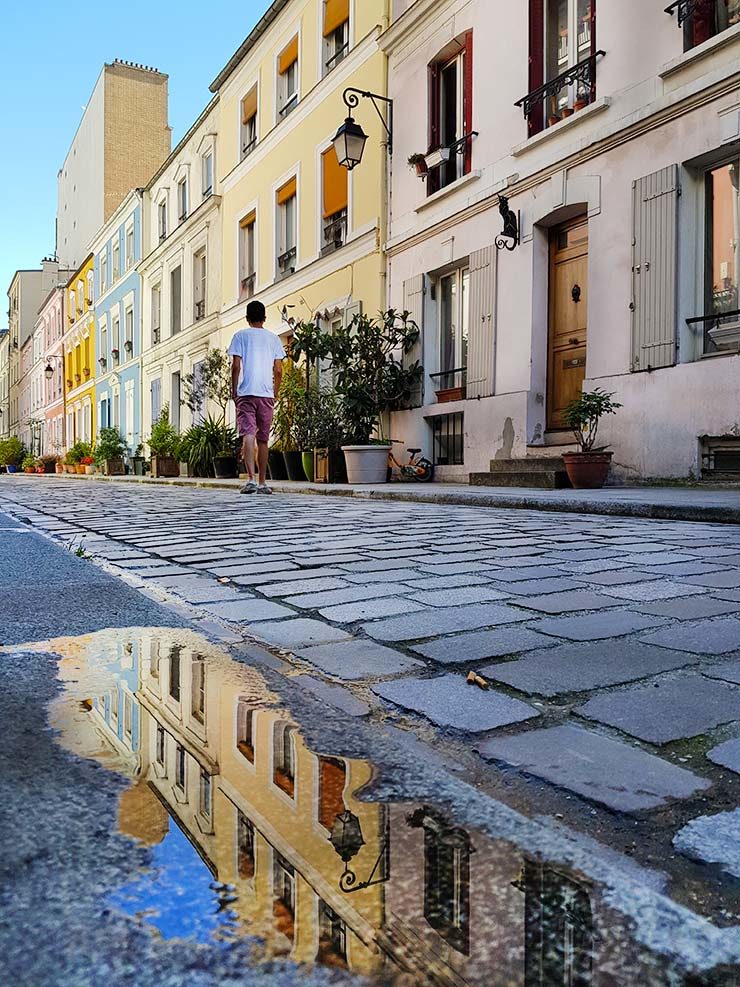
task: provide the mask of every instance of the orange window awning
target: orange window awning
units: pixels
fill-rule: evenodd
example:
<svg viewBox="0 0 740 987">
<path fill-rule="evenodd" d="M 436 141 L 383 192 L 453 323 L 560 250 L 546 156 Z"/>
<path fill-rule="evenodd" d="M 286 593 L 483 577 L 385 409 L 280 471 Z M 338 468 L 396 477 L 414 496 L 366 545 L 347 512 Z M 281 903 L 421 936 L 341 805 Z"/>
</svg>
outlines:
<svg viewBox="0 0 740 987">
<path fill-rule="evenodd" d="M 326 0 L 325 5 L 323 34 L 325 38 L 330 35 L 339 27 L 344 23 L 349 20 L 349 0 Z"/>
<path fill-rule="evenodd" d="M 295 176 L 277 191 L 277 204 L 282 205 L 297 194 L 297 180 Z"/>
<path fill-rule="evenodd" d="M 246 124 L 257 114 L 258 98 L 257 84 L 255 84 L 251 90 L 244 97 L 241 104 L 242 108 L 242 123 Z"/>
<path fill-rule="evenodd" d="M 241 219 L 239 224 L 242 229 L 246 228 L 252 225 L 256 222 L 256 210 L 252 210 L 251 212 Z"/>
<path fill-rule="evenodd" d="M 280 55 L 278 61 L 278 70 L 281 75 L 285 73 L 298 59 L 298 34 L 291 41 L 283 50 Z"/>
<path fill-rule="evenodd" d="M 322 154 L 323 176 L 323 213 L 325 220 L 348 207 L 348 173 L 347 169 L 339 165 L 335 150 L 333 146 Z"/>
</svg>

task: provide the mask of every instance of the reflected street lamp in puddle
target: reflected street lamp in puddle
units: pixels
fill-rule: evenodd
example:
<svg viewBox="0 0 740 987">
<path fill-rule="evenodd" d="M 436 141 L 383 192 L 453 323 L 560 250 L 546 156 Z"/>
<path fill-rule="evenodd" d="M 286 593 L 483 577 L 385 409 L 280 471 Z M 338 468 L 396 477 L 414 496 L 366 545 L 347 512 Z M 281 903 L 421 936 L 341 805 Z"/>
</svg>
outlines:
<svg viewBox="0 0 740 987">
<path fill-rule="evenodd" d="M 360 851 L 362 847 L 366 845 L 363 835 L 359 818 L 348 809 L 336 816 L 329 839 L 334 849 L 344 863 L 345 868 L 340 878 L 339 885 L 341 890 L 346 893 L 350 893 L 383 883 L 387 880 L 387 876 L 381 871 L 380 875 L 375 877 L 386 854 L 386 843 L 384 839 L 380 852 L 367 880 L 358 882 L 357 874 L 349 867 L 349 863 Z"/>
</svg>

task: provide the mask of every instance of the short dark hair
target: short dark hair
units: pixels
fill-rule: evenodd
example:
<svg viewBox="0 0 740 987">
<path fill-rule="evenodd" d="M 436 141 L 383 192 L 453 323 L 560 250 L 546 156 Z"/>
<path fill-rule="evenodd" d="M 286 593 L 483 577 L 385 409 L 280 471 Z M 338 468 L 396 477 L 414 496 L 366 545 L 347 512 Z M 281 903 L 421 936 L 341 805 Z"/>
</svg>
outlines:
<svg viewBox="0 0 740 987">
<path fill-rule="evenodd" d="M 255 323 L 264 322 L 266 318 L 266 310 L 264 304 L 258 300 L 254 300 L 249 302 L 246 313 L 247 321 L 251 323 Z"/>
</svg>

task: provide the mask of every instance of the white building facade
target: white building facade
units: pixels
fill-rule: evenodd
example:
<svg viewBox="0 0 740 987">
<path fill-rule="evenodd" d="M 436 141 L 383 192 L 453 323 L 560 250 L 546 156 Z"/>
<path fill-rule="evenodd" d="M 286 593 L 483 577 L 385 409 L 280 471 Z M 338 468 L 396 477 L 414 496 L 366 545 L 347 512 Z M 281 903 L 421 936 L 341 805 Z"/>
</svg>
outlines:
<svg viewBox="0 0 740 987">
<path fill-rule="evenodd" d="M 507 6 L 504 31 L 498 6 L 482 0 L 395 0 L 393 24 L 384 37 L 396 126 L 387 253 L 389 305 L 410 310 L 423 329 L 418 355 L 426 368 L 420 407 L 394 416 L 393 435 L 434 455 L 440 478 L 453 479 L 488 470 L 490 461 L 564 450 L 572 440 L 563 423 L 563 407 L 583 390 L 602 388 L 623 405 L 617 416 L 604 420 L 602 438 L 614 451 L 613 479 L 707 476 L 740 468 L 740 301 L 740 3 L 730 0 L 667 3 L 644 0 L 538 0 Z M 412 154 L 424 154 L 429 172 L 421 178 L 406 163 Z M 499 240 L 504 228 L 500 196 L 507 197 L 512 236 Z"/>
<path fill-rule="evenodd" d="M 141 277 L 142 339 L 142 435 L 145 442 L 164 405 L 170 405 L 170 421 L 183 432 L 194 420 L 185 403 L 185 376 L 196 373 L 210 347 L 222 345 L 219 336 L 219 314 L 221 306 L 221 221 L 217 155 L 219 107 L 217 96 L 207 107 L 144 191 L 142 210 L 143 258 L 138 268 Z"/>
</svg>

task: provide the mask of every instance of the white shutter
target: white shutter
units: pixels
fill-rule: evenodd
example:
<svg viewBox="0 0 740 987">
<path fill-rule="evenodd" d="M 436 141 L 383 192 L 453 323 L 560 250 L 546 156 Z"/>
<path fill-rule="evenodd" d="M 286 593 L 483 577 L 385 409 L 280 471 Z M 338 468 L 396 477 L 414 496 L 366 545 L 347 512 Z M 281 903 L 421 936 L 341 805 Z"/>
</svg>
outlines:
<svg viewBox="0 0 740 987">
<path fill-rule="evenodd" d="M 423 366 L 424 352 L 424 310 L 425 288 L 425 276 L 421 274 L 405 281 L 403 285 L 403 309 L 410 313 L 409 319 L 417 325 L 419 330 L 419 337 L 418 341 L 410 352 L 403 355 L 403 365 L 406 369 L 418 362 Z M 422 375 L 416 392 L 411 396 L 410 407 L 422 407 L 424 399 L 424 375 Z"/>
<path fill-rule="evenodd" d="M 494 315 L 495 281 L 497 265 L 497 249 L 492 245 L 470 254 L 469 333 L 467 367 L 467 389 L 466 394 L 468 398 L 480 398 L 494 395 L 494 369 L 495 319 Z"/>
<path fill-rule="evenodd" d="M 362 314 L 362 301 L 357 301 L 359 302 L 352 303 L 346 306 L 343 313 L 343 322 L 345 327 L 349 326 L 354 318 Z"/>
<path fill-rule="evenodd" d="M 632 372 L 670 366 L 675 363 L 676 346 L 677 284 L 677 256 L 678 238 L 677 221 L 679 189 L 678 165 L 673 165 L 633 182 L 633 267 Z"/>
</svg>

